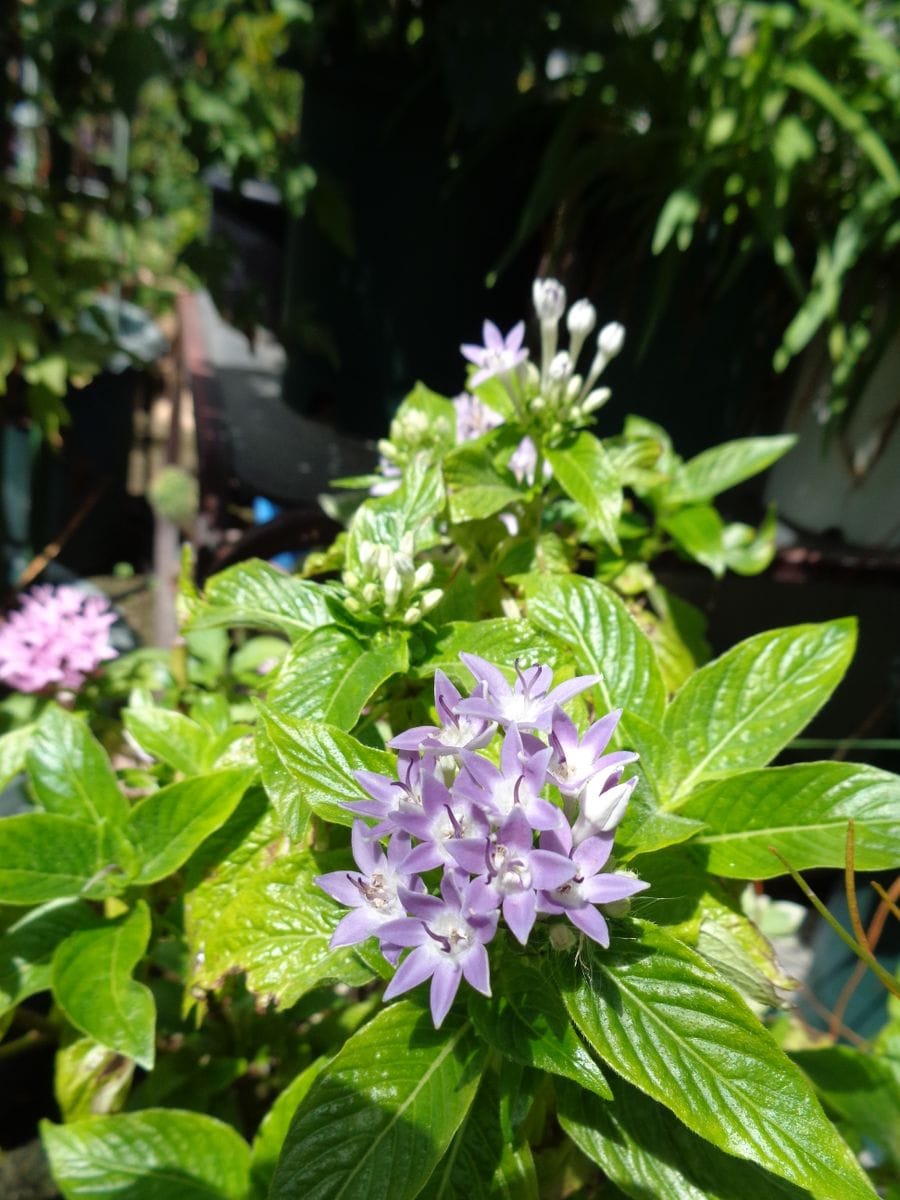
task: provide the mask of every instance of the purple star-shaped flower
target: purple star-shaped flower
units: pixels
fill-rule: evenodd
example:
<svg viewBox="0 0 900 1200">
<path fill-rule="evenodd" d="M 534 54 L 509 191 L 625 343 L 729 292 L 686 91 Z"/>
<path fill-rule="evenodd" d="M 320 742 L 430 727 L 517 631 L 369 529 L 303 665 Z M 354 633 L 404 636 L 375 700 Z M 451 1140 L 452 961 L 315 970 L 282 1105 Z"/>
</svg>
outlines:
<svg viewBox="0 0 900 1200">
<path fill-rule="evenodd" d="M 382 928 L 382 936 L 392 944 L 413 948 L 385 989 L 384 999 L 389 1000 L 431 977 L 430 1006 L 435 1029 L 440 1027 L 452 1004 L 462 978 L 483 995 L 490 996 L 489 962 L 485 947 L 496 931 L 499 913 L 485 908 L 483 897 L 473 896 L 471 884 L 461 886 L 453 872 L 445 872 L 441 885 L 441 898 L 412 892 L 401 892 L 401 898 L 410 917 L 390 922 Z"/>
<path fill-rule="evenodd" d="M 410 839 L 405 833 L 394 834 L 385 853 L 370 836 L 370 832 L 363 822 L 357 820 L 352 827 L 351 840 L 353 853 L 359 872 L 334 871 L 315 878 L 315 883 L 332 898 L 354 909 L 340 920 L 330 940 L 331 948 L 354 945 L 372 936 L 380 936 L 383 926 L 404 916 L 404 907 L 398 895 L 399 888 L 412 895 L 416 888 L 424 890 L 422 882 L 399 868 L 410 849 Z M 395 962 L 400 948 L 386 940 L 381 949 L 389 962 Z"/>
<path fill-rule="evenodd" d="M 482 748 L 488 744 L 496 731 L 496 724 L 480 717 L 471 717 L 455 712 L 462 695 L 445 674 L 438 669 L 435 673 L 434 682 L 435 707 L 442 724 L 438 726 L 421 726 L 412 728 L 396 736 L 388 743 L 390 747 L 404 751 L 429 750 L 438 754 L 457 755 L 464 749 L 473 750 Z"/>
<path fill-rule="evenodd" d="M 397 813 L 417 813 L 423 811 L 423 793 L 426 780 L 435 776 L 436 758 L 428 753 L 422 757 L 415 753 L 401 752 L 398 757 L 398 772 L 401 777 L 396 779 L 366 770 L 355 771 L 354 776 L 362 788 L 371 796 L 372 800 L 352 801 L 343 801 L 342 806 L 353 812 L 377 818 L 379 823 L 369 831 L 369 836 L 378 837 L 390 833 L 397 827 L 394 818 Z"/>
<path fill-rule="evenodd" d="M 475 654 L 460 653 L 460 657 L 477 682 L 486 686 L 485 694 L 473 696 L 458 703 L 457 710 L 460 714 L 497 722 L 507 727 L 514 724 L 525 729 L 550 730 L 554 709 L 588 688 L 600 681 L 599 675 L 578 676 L 559 685 L 551 691 L 552 671 L 550 667 L 536 664 L 523 670 L 516 661 L 515 668 L 517 679 L 511 688 L 501 669 Z"/>
<path fill-rule="evenodd" d="M 563 811 L 538 795 L 545 782 L 547 766 L 552 751 L 536 739 L 526 734 L 529 744 L 528 749 L 518 728 L 512 724 L 507 731 L 501 750 L 499 767 L 479 755 L 468 752 L 462 752 L 462 769 L 454 784 L 454 792 L 464 796 L 483 809 L 489 818 L 496 823 L 502 823 L 517 809 L 522 811 L 531 828 L 542 830 L 551 829 L 564 820 Z"/>
<path fill-rule="evenodd" d="M 602 872 L 611 852 L 613 840 L 612 834 L 589 838 L 573 848 L 571 829 L 566 825 L 541 835 L 541 848 L 570 856 L 578 871 L 574 877 L 555 889 L 539 891 L 536 908 L 541 912 L 567 916 L 577 928 L 605 948 L 609 946 L 609 932 L 607 922 L 595 905 L 609 903 L 629 897 L 650 885 L 630 875 Z"/>
<path fill-rule="evenodd" d="M 396 826 L 419 840 L 420 844 L 410 851 L 401 866 L 404 871 L 418 873 L 430 870 L 442 865 L 455 867 L 456 863 L 452 855 L 452 843 L 457 839 L 465 837 L 485 838 L 489 831 L 487 816 L 467 797 L 459 793 L 451 793 L 441 781 L 432 778 L 427 780 L 423 790 L 423 808 L 421 812 L 406 812 L 395 814 L 394 821 Z"/>
<path fill-rule="evenodd" d="M 519 321 L 505 337 L 493 322 L 485 320 L 483 326 L 483 346 L 465 344 L 460 347 L 462 355 L 479 368 L 469 381 L 469 387 L 476 387 L 484 381 L 497 375 L 505 375 L 512 371 L 528 358 L 528 353 L 522 346 L 525 330 L 524 322 Z"/>
<path fill-rule="evenodd" d="M 521 945 L 526 945 L 536 917 L 536 889 L 551 890 L 573 878 L 577 871 L 576 865 L 568 856 L 546 849 L 534 848 L 533 831 L 521 810 L 514 810 L 496 834 L 487 839 L 465 838 L 450 844 L 449 849 L 454 858 L 466 871 L 479 876 L 471 885 L 471 894 L 479 905 L 487 906 L 491 897 L 495 906 L 501 906 L 504 919 Z"/>
<path fill-rule="evenodd" d="M 603 753 L 621 716 L 622 710 L 614 710 L 591 725 L 580 740 L 575 724 L 561 708 L 555 708 L 552 717 L 552 725 L 549 738 L 553 753 L 547 774 L 557 785 L 563 796 L 576 797 L 588 782 L 603 776 L 603 789 L 618 783 L 624 766 L 637 760 L 638 755 L 630 751 L 615 751 L 605 755 Z"/>
</svg>

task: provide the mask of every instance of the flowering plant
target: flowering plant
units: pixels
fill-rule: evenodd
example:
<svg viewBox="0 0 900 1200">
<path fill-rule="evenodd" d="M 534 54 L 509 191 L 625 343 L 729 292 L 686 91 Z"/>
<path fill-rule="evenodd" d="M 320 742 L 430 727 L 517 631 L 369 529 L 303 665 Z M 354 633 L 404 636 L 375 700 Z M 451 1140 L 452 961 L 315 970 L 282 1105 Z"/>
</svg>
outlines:
<svg viewBox="0 0 900 1200">
<path fill-rule="evenodd" d="M 895 1130 L 897 1014 L 887 1009 L 867 1045 L 810 1034 L 772 941 L 766 880 L 812 868 L 890 870 L 900 853 L 900 778 L 843 760 L 769 766 L 829 698 L 854 653 L 855 621 L 843 619 L 758 633 L 714 659 L 664 616 L 647 549 L 717 493 L 775 452 L 771 443 L 725 447 L 683 465 L 645 424 L 605 440 L 584 428 L 598 361 L 622 346 L 621 331 L 604 332 L 582 379 L 553 370 L 563 291 L 545 280 L 536 289 L 543 367 L 530 367 L 520 337 L 489 333 L 475 358 L 468 400 L 455 403 L 419 387 L 397 414 L 376 491 L 358 502 L 341 537 L 294 577 L 258 561 L 230 567 L 197 591 L 186 569 L 179 594 L 184 640 L 169 657 L 130 656 L 110 663 L 101 704 L 46 702 L 34 722 L 0 738 L 0 769 L 24 774 L 31 807 L 0 822 L 0 1022 L 11 1023 L 4 1057 L 56 1040 L 56 1091 L 61 1121 L 43 1123 L 42 1141 L 64 1200 L 149 1200 L 183 1181 L 186 1193 L 232 1200 L 384 1200 L 517 1195 L 531 1200 L 596 1195 L 863 1200 L 898 1184 Z M 841 932 L 889 991 L 898 987 L 867 938 Z M 582 303 L 567 310 L 573 364 L 593 313 Z M 529 437 L 533 466 L 510 465 Z M 51 1016 L 31 998 L 51 992 Z"/>
<path fill-rule="evenodd" d="M 0 681 L 9 687 L 25 693 L 41 692 L 49 688 L 76 691 L 101 664 L 117 655 L 108 635 L 116 617 L 105 597 L 88 595 L 76 587 L 43 585 L 35 588 L 23 598 L 20 608 L 11 612 L 0 626 Z"/>
</svg>

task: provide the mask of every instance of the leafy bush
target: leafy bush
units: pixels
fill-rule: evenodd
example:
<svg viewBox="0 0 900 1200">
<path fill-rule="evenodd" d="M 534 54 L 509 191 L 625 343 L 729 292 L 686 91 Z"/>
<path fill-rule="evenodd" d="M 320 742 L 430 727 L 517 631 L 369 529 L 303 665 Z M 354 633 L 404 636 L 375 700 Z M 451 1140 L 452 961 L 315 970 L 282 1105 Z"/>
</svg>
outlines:
<svg viewBox="0 0 900 1200">
<path fill-rule="evenodd" d="M 623 345 L 621 327 L 603 326 L 580 378 L 578 340 L 594 317 L 585 301 L 569 309 L 570 350 L 556 345 L 566 296 L 546 279 L 534 289 L 543 350 L 538 366 L 528 362 L 521 329 L 468 348 L 470 392 L 455 403 L 418 386 L 397 416 L 370 494 L 356 503 L 344 534 L 294 578 L 258 561 L 228 568 L 197 593 L 186 570 L 180 593 L 185 645 L 118 658 L 75 697 L 46 698 L 0 741 L 4 777 L 26 771 L 30 808 L 0 821 L 0 997 L 12 1034 L 0 1049 L 7 1058 L 41 1039 L 57 1039 L 56 1094 L 63 1122 L 44 1122 L 41 1135 L 63 1196 L 151 1198 L 172 1190 L 228 1198 L 588 1195 L 601 1177 L 625 1195 L 866 1197 L 897 1183 L 897 1137 L 862 1102 L 873 1086 L 886 1113 L 896 1112 L 896 1015 L 871 1047 L 811 1044 L 787 1006 L 791 988 L 761 927 L 765 905 L 744 886 L 797 869 L 844 866 L 849 823 L 860 870 L 886 870 L 897 862 L 900 778 L 850 763 L 768 765 L 833 693 L 854 652 L 852 619 L 764 632 L 711 661 L 679 638 L 691 610 L 659 590 L 647 563 L 666 546 L 720 569 L 759 569 L 772 551 L 766 534 L 726 524 L 709 501 L 786 450 L 783 440 L 733 444 L 682 464 L 660 430 L 632 419 L 620 437 L 600 440 L 585 427 L 605 396 L 594 387 L 603 364 Z M 28 1002 L 49 990 L 54 1006 L 44 1018 Z M 692 524 L 712 531 L 701 544 L 683 532 Z"/>
</svg>

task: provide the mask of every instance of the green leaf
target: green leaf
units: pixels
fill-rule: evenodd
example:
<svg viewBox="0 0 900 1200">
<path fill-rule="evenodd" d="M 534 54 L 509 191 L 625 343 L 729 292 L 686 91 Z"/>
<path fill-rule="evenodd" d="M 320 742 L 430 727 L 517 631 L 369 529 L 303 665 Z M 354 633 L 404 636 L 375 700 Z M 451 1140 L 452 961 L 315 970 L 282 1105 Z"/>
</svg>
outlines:
<svg viewBox="0 0 900 1200">
<path fill-rule="evenodd" d="M 600 1166 L 606 1176 L 634 1200 L 671 1198 L 681 1200 L 809 1200 L 809 1192 L 716 1148 L 692 1132 L 667 1109 L 621 1079 L 612 1078 L 613 1103 L 603 1103 L 568 1084 L 557 1088 L 557 1113 L 563 1129 L 583 1153 Z"/>
<path fill-rule="evenodd" d="M 286 832 L 295 839 L 302 837 L 312 811 L 330 823 L 350 825 L 354 819 L 353 812 L 340 806 L 343 801 L 369 798 L 354 777 L 355 770 L 366 770 L 391 776 L 396 772 L 396 755 L 365 746 L 351 736 L 332 726 L 298 719 L 271 708 L 261 708 L 257 734 L 257 749 L 266 789 Z"/>
<path fill-rule="evenodd" d="M 497 1075 L 491 1071 L 484 1075 L 476 1097 L 445 1155 L 418 1196 L 420 1200 L 538 1200 L 538 1183 L 530 1150 L 526 1141 L 515 1147 L 506 1142 L 499 1122 L 500 1094 Z"/>
<path fill-rule="evenodd" d="M 784 1006 L 777 989 L 789 991 L 800 985 L 784 973 L 777 960 L 773 946 L 757 926 L 743 914 L 723 904 L 708 901 L 702 904 L 696 940 L 692 945 L 745 1000 L 768 1007 Z"/>
<path fill-rule="evenodd" d="M 665 492 L 666 504 L 701 504 L 766 469 L 791 449 L 797 440 L 794 434 L 769 437 L 746 438 L 728 442 L 705 451 L 688 461 L 677 473 L 675 480 Z"/>
<path fill-rule="evenodd" d="M 525 583 L 529 620 L 574 649 L 577 669 L 583 673 L 599 673 L 603 679 L 593 690 L 598 699 L 598 710 L 605 712 L 620 707 L 626 710 L 621 723 L 622 736 L 627 743 L 629 714 L 635 713 L 651 722 L 660 723 L 665 705 L 665 691 L 659 667 L 651 644 L 631 617 L 622 601 L 609 589 L 595 581 L 577 576 L 568 577 L 530 576 Z"/>
<path fill-rule="evenodd" d="M 32 723 L 6 733 L 0 737 L 0 788 L 5 788 L 12 779 L 25 769 L 27 753 L 36 725 Z"/>
<path fill-rule="evenodd" d="M 717 578 L 723 575 L 728 565 L 724 542 L 724 524 L 716 509 L 708 505 L 698 505 L 681 509 L 675 513 L 661 518 L 660 524 L 672 537 L 680 551 L 689 558 L 694 559 L 710 569 Z"/>
<path fill-rule="evenodd" d="M 799 732 L 826 701 L 848 667 L 855 645 L 855 621 L 850 618 L 814 625 L 801 625 L 770 631 L 751 637 L 696 672 L 683 686 L 668 709 L 663 726 L 664 735 L 681 748 L 681 760 L 669 774 L 668 797 L 670 804 L 687 794 L 700 781 L 713 773 L 763 766 Z"/>
<path fill-rule="evenodd" d="M 656 809 L 652 789 L 645 784 L 649 776 L 634 768 L 628 768 L 629 773 L 637 773 L 641 781 L 632 796 L 624 817 L 616 832 L 615 852 L 617 860 L 629 861 L 639 856 L 688 841 L 706 827 L 702 821 L 687 819 L 682 815 Z M 636 750 L 640 744 L 630 737 L 630 747 Z M 642 751 L 642 760 L 637 766 L 642 768 L 645 764 Z"/>
<path fill-rule="evenodd" d="M 708 827 L 696 840 L 709 851 L 708 869 L 712 873 L 740 879 L 763 879 L 784 874 L 784 866 L 768 848 L 775 847 L 798 870 L 816 867 L 840 868 L 844 865 L 848 819 L 855 822 L 855 866 L 861 870 L 890 870 L 900 859 L 900 776 L 871 767 L 839 762 L 801 764 L 743 772 L 705 784 L 690 795 L 679 813 L 705 822 Z"/>
<path fill-rule="evenodd" d="M 896 1066 L 872 1054 L 848 1046 L 836 1045 L 809 1050 L 793 1051 L 790 1056 L 811 1080 L 827 1111 L 854 1130 L 861 1142 L 874 1141 L 884 1150 L 896 1167 L 900 1167 L 900 1074 Z"/>
<path fill-rule="evenodd" d="M 652 253 L 658 256 L 675 236 L 679 250 L 687 250 L 692 238 L 694 224 L 700 213 L 700 200 L 694 191 L 680 188 L 670 193 L 659 215 L 652 240 Z"/>
<path fill-rule="evenodd" d="M 384 1009 L 346 1043 L 338 1055 L 320 1075 L 295 1114 L 270 1191 L 270 1200 L 373 1200 L 411 1200 L 416 1197 L 448 1147 L 472 1103 L 480 1078 L 484 1053 L 469 1024 L 451 1013 L 441 1030 L 433 1030 L 429 1017 L 408 1000 Z"/>
<path fill-rule="evenodd" d="M 97 925 L 101 919 L 85 902 L 70 900 L 55 900 L 28 912 L 0 936 L 0 1015 L 14 1008 L 26 998 L 50 988 L 52 956 L 58 945 L 73 932 Z"/>
<path fill-rule="evenodd" d="M 271 1182 L 285 1138 L 296 1110 L 329 1060 L 324 1056 L 317 1059 L 295 1077 L 291 1082 L 278 1096 L 261 1123 L 253 1142 L 251 1161 L 251 1177 L 254 1193 L 260 1200 L 266 1200 Z"/>
<path fill-rule="evenodd" d="M 118 787 L 115 775 L 104 750 L 91 734 L 84 720 L 55 705 L 49 705 L 41 716 L 27 754 L 27 765 L 32 786 L 39 802 L 46 811 L 97 823 L 104 819 L 116 824 L 124 823 L 129 811 L 128 803 Z"/>
<path fill-rule="evenodd" d="M 195 606 L 190 616 L 189 627 L 195 629 L 246 627 L 276 630 L 293 639 L 302 637 L 312 630 L 331 623 L 333 619 L 327 604 L 326 591 L 318 584 L 299 580 L 260 560 L 252 559 L 235 565 L 212 577 L 206 584 L 205 595 Z"/>
<path fill-rule="evenodd" d="M 248 877 L 208 933 L 203 949 L 203 962 L 197 966 L 193 984 L 206 989 L 216 988 L 227 973 L 245 971 L 247 987 L 259 1000 L 285 1009 L 312 988 L 330 979 L 357 987 L 371 980 L 373 973 L 352 948 L 330 949 L 329 942 L 336 926 L 347 910 L 328 897 L 314 882 L 315 875 L 349 866 L 349 853 L 314 856 L 310 851 L 299 851 L 282 857 Z"/>
<path fill-rule="evenodd" d="M 472 688 L 472 677 L 459 658 L 461 651 L 482 656 L 508 670 L 513 679 L 516 658 L 527 664 L 538 662 L 557 668 L 565 656 L 559 644 L 525 620 L 497 618 L 473 622 L 456 621 L 440 628 L 437 633 L 437 640 L 425 662 L 414 668 L 415 675 L 431 677 L 436 669 L 440 669 L 460 687 Z"/>
<path fill-rule="evenodd" d="M 517 504 L 523 499 L 523 490 L 517 485 L 512 471 L 496 466 L 489 452 L 494 440 L 489 436 L 459 447 L 448 455 L 444 462 L 444 476 L 447 488 L 450 517 L 452 522 L 459 523 L 485 519 Z"/>
<path fill-rule="evenodd" d="M 74 932 L 55 951 L 51 972 L 54 997 L 72 1024 L 105 1047 L 127 1056 L 149 1070 L 153 1067 L 155 1052 L 155 1002 L 149 989 L 131 978 L 132 972 L 145 953 L 151 933 L 150 913 L 145 901 L 139 901 L 130 912 L 97 928 Z"/>
<path fill-rule="evenodd" d="M 54 813 L 27 813 L 0 819 L 0 904 L 31 905 L 62 898 L 105 895 L 117 889 L 118 880 L 113 876 L 128 875 L 130 865 L 125 854 L 117 854 L 127 848 L 110 843 L 106 829 Z"/>
<path fill-rule="evenodd" d="M 127 831 L 140 856 L 140 868 L 136 882 L 143 884 L 153 883 L 171 874 L 183 864 L 205 839 L 223 824 L 235 809 L 254 776 L 255 770 L 240 767 L 224 769 L 172 784 L 148 795 L 135 806 L 130 815 Z"/>
<path fill-rule="evenodd" d="M 149 1109 L 139 1112 L 122 1114 L 57 1126 L 45 1121 L 41 1125 L 41 1135 L 53 1176 L 66 1200 L 174 1200 L 245 1200 L 249 1179 L 249 1147 L 233 1128 L 202 1114 L 174 1109 Z"/>
<path fill-rule="evenodd" d="M 612 951 L 583 947 L 578 967 L 571 963 L 562 980 L 563 997 L 576 1025 L 601 1058 L 626 1080 L 667 1107 L 693 1131 L 728 1153 L 747 1159 L 810 1192 L 820 1200 L 871 1200 L 874 1192 L 849 1149 L 826 1118 L 805 1077 L 793 1066 L 742 1000 L 698 955 L 663 931 L 648 924 L 634 922 L 629 937 L 614 938 Z"/>
<path fill-rule="evenodd" d="M 588 523 L 596 528 L 602 538 L 616 553 L 620 552 L 617 524 L 622 511 L 623 497 L 621 481 L 600 441 L 592 434 L 582 431 L 560 448 L 547 450 L 547 457 L 555 477 L 568 496 L 580 506 Z"/>
<path fill-rule="evenodd" d="M 69 1123 L 94 1116 L 106 1116 L 121 1109 L 128 1095 L 134 1071 L 134 1061 L 84 1036 L 57 1050 L 55 1061 L 54 1092 L 64 1122 Z"/>
<path fill-rule="evenodd" d="M 367 541 L 386 545 L 398 552 L 405 535 L 411 534 L 417 547 L 433 540 L 433 519 L 443 510 L 445 498 L 441 469 L 417 457 L 405 467 L 401 486 L 386 496 L 366 500 L 355 512 L 348 531 L 347 564 L 357 569 L 360 563 L 359 549 L 362 542 Z"/>
<path fill-rule="evenodd" d="M 146 753 L 186 775 L 194 775 L 209 765 L 208 754 L 212 740 L 208 732 L 193 720 L 179 712 L 150 705 L 143 705 L 124 710 L 122 717 L 126 729 Z"/>
<path fill-rule="evenodd" d="M 362 709 L 377 689 L 395 673 L 405 672 L 409 663 L 406 639 L 394 634 L 381 643 L 367 645 L 345 630 L 332 626 L 313 632 L 296 644 L 282 662 L 275 684 L 268 695 L 271 705 L 294 717 L 317 719 L 348 730 L 355 725 Z"/>
<path fill-rule="evenodd" d="M 500 971 L 494 971 L 494 999 L 488 999 L 475 994 L 470 995 L 470 1011 L 480 1036 L 501 1053 L 521 1064 L 570 1079 L 605 1099 L 612 1095 L 602 1072 L 580 1039 L 557 992 L 541 972 L 523 959 L 506 957 Z"/>
</svg>

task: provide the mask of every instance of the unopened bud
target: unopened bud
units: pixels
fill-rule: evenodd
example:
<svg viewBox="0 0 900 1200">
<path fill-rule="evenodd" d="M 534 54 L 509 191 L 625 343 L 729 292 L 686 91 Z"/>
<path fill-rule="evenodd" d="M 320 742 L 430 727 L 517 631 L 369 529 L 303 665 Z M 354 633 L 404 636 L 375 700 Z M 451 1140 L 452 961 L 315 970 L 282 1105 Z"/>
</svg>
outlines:
<svg viewBox="0 0 900 1200">
<path fill-rule="evenodd" d="M 583 415 L 597 410 L 606 404 L 611 396 L 611 391 L 607 386 L 590 392 L 580 407 Z"/>
<path fill-rule="evenodd" d="M 441 599 L 443 594 L 442 589 L 438 588 L 434 588 L 424 593 L 420 601 L 421 606 L 424 612 L 429 611 L 435 607 Z"/>
<path fill-rule="evenodd" d="M 608 361 L 619 354 L 624 344 L 625 336 L 625 327 L 618 322 L 610 322 L 599 331 L 597 342 L 598 352 L 603 354 Z"/>
<path fill-rule="evenodd" d="M 408 625 L 416 624 L 421 618 L 422 614 L 421 609 L 417 606 L 412 606 L 403 614 L 403 622 Z"/>
<path fill-rule="evenodd" d="M 399 573 L 392 565 L 385 574 L 384 579 L 384 596 L 386 608 L 390 609 L 394 607 L 399 599 L 402 588 L 402 581 Z"/>
<path fill-rule="evenodd" d="M 377 552 L 375 557 L 379 571 L 384 575 L 393 567 L 394 559 L 394 554 L 390 547 L 381 543 L 377 548 Z"/>
<path fill-rule="evenodd" d="M 355 613 L 360 612 L 361 606 L 358 600 L 351 596 L 346 598 L 344 602 L 345 606 L 350 612 Z"/>
<path fill-rule="evenodd" d="M 631 899 L 627 897 L 603 905 L 603 911 L 611 917 L 616 918 L 627 916 L 631 908 Z"/>
<path fill-rule="evenodd" d="M 344 582 L 348 588 L 355 590 L 360 585 L 360 577 L 352 569 L 344 570 L 343 577 Z"/>
<path fill-rule="evenodd" d="M 434 567 L 432 562 L 425 562 L 416 569 L 414 577 L 414 584 L 417 589 L 425 587 L 432 579 L 434 572 Z"/>
<path fill-rule="evenodd" d="M 577 936 L 570 926 L 563 924 L 554 924 L 549 931 L 549 938 L 551 947 L 557 951 L 568 951 L 573 949 L 577 942 Z"/>
<path fill-rule="evenodd" d="M 593 305 L 587 299 L 579 299 L 569 309 L 566 320 L 568 330 L 572 339 L 580 337 L 582 342 L 594 329 L 596 322 L 596 311 Z"/>
<path fill-rule="evenodd" d="M 566 298 L 566 292 L 564 286 L 557 280 L 550 278 L 533 280 L 533 300 L 536 313 L 541 322 L 558 322 L 565 310 Z"/>
<path fill-rule="evenodd" d="M 367 540 L 363 540 L 359 545 L 358 555 L 361 565 L 367 566 L 375 562 L 378 550 L 378 546 L 374 542 Z"/>
<path fill-rule="evenodd" d="M 414 554 L 415 548 L 415 540 L 413 532 L 407 531 L 401 538 L 399 545 L 400 552 L 405 555 L 410 557 Z"/>
<path fill-rule="evenodd" d="M 367 582 L 362 589 L 362 598 L 364 602 L 370 605 L 374 603 L 378 596 L 378 588 L 376 584 L 372 582 Z"/>
</svg>

